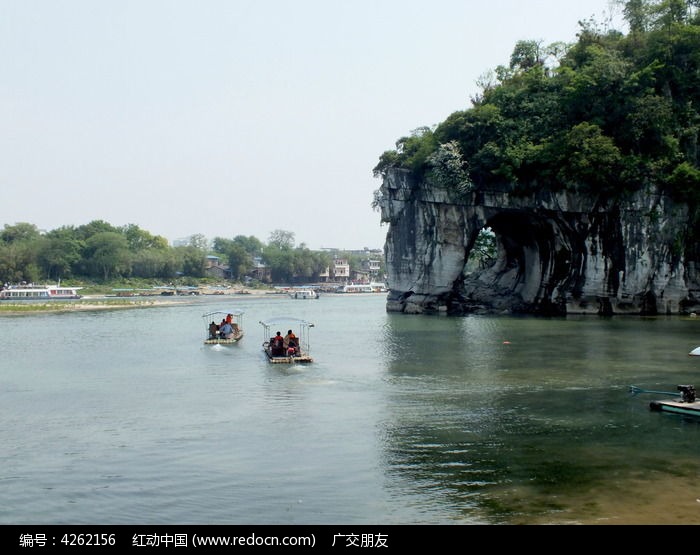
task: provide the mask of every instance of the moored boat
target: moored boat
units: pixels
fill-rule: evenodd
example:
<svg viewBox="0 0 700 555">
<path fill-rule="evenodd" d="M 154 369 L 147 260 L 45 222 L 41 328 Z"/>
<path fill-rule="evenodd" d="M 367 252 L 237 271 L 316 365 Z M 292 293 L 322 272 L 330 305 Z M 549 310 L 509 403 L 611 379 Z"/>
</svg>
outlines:
<svg viewBox="0 0 700 555">
<path fill-rule="evenodd" d="M 77 292 L 82 288 L 58 285 L 45 285 L 11 286 L 0 291 L 0 300 L 63 300 L 80 299 L 82 296 Z"/>
<path fill-rule="evenodd" d="M 204 344 L 213 345 L 228 345 L 237 343 L 244 336 L 243 323 L 243 319 L 244 311 L 237 309 L 209 312 L 202 315 L 205 326 L 205 337 Z"/>
<path fill-rule="evenodd" d="M 336 293 L 371 293 L 375 292 L 372 285 L 368 284 L 356 284 L 353 283 L 340 286 L 336 289 Z"/>
<path fill-rule="evenodd" d="M 693 416 L 700 416 L 700 401 L 697 400 L 694 385 L 677 385 L 678 393 L 677 395 L 678 399 L 670 400 L 654 400 L 650 402 L 650 409 L 653 411 L 660 411 Z"/>
<path fill-rule="evenodd" d="M 263 350 L 270 363 L 281 364 L 310 363 L 314 360 L 310 355 L 310 343 L 309 339 L 310 331 L 314 324 L 305 320 L 292 317 L 275 317 L 259 322 L 263 327 Z"/>
<path fill-rule="evenodd" d="M 310 288 L 293 288 L 288 291 L 289 296 L 294 299 L 318 299 L 319 297 L 315 290 Z"/>
<path fill-rule="evenodd" d="M 657 399 L 650 401 L 649 406 L 650 410 L 658 412 L 665 412 L 700 417 L 700 402 L 697 398 L 695 389 L 693 385 L 677 385 L 677 392 L 650 390 L 645 390 L 634 386 L 630 386 L 630 391 L 634 394 L 645 393 L 649 393 L 674 397 L 674 399 Z"/>
<path fill-rule="evenodd" d="M 700 417 L 700 401 L 688 402 L 665 400 L 656 400 L 650 402 L 650 409 L 653 411 L 666 412 L 685 415 L 688 416 Z"/>
</svg>

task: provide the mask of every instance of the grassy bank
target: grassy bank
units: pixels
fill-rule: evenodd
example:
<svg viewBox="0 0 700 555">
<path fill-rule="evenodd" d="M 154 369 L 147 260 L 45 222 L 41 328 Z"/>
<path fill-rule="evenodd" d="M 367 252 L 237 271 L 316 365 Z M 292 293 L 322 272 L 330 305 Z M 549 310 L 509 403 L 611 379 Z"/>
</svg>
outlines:
<svg viewBox="0 0 700 555">
<path fill-rule="evenodd" d="M 70 312 L 96 310 L 161 306 L 165 304 L 169 304 L 168 301 L 151 299 L 147 300 L 139 299 L 85 299 L 74 301 L 64 301 L 56 300 L 44 303 L 43 302 L 23 301 L 18 302 L 6 301 L 0 302 L 0 315 L 12 315 L 31 314 L 51 312 Z"/>
</svg>

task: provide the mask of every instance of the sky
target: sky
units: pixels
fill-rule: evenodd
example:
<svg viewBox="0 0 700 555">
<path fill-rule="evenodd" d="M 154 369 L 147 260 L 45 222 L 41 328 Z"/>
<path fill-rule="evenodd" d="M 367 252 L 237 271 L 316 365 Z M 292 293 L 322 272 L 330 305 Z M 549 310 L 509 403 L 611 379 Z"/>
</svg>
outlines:
<svg viewBox="0 0 700 555">
<path fill-rule="evenodd" d="M 292 231 L 297 247 L 346 249 L 383 248 L 388 227 L 372 207 L 373 193 L 382 183 L 372 174 L 381 154 L 418 127 L 438 125 L 453 112 L 470 108 L 479 78 L 499 65 L 507 65 L 517 40 L 575 42 L 580 20 L 619 21 L 620 8 L 602 0 L 0 0 L 0 227 L 27 221 L 44 231 L 102 220 L 116 226 L 132 224 L 172 242 L 196 234 L 208 237 L 254 236 L 266 243 L 274 230 Z"/>
</svg>

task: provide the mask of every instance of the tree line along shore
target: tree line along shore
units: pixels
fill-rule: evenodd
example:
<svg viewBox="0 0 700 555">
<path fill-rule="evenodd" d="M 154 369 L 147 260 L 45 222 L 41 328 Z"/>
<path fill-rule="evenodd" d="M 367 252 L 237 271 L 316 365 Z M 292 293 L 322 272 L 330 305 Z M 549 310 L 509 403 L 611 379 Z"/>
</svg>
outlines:
<svg viewBox="0 0 700 555">
<path fill-rule="evenodd" d="M 352 272 L 360 269 L 370 255 L 377 264 L 383 265 L 382 249 L 351 251 L 337 249 L 311 250 L 304 244 L 296 245 L 293 231 L 277 230 L 271 233 L 267 244 L 252 236 L 237 235 L 232 238 L 218 237 L 211 240 L 197 233 L 172 245 L 163 237 L 154 235 L 134 224 L 116 226 L 101 220 L 94 220 L 81 226 L 63 226 L 49 231 L 39 230 L 36 225 L 24 222 L 4 225 L 0 233 L 0 283 L 34 282 L 95 283 L 104 284 L 116 281 L 145 280 L 195 285 L 208 277 L 223 278 L 226 282 L 267 285 L 274 283 L 306 283 L 320 281 L 339 256 L 346 260 Z"/>
</svg>

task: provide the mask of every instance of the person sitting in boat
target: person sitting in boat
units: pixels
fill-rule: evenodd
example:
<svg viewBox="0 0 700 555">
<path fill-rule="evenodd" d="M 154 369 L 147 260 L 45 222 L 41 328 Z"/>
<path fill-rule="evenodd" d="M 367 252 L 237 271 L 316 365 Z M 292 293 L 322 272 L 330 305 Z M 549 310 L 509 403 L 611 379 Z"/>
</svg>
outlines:
<svg viewBox="0 0 700 555">
<path fill-rule="evenodd" d="M 226 317 L 225 319 L 226 323 L 232 324 L 232 321 L 233 315 L 229 313 Z"/>
<path fill-rule="evenodd" d="M 284 339 L 281 335 L 281 331 L 277 331 L 275 336 L 271 339 L 270 343 L 270 347 L 272 356 L 284 356 L 285 350 L 284 343 Z"/>
<path fill-rule="evenodd" d="M 284 338 L 284 345 L 285 349 L 289 347 L 290 342 L 294 341 L 295 345 L 299 342 L 297 342 L 297 338 L 296 336 L 291 329 L 289 330 L 288 330 L 287 334 Z"/>
<path fill-rule="evenodd" d="M 233 329 L 231 324 L 227 322 L 224 322 L 222 326 L 221 326 L 219 330 L 220 336 L 223 339 L 229 339 L 232 337 L 233 333 Z"/>
<path fill-rule="evenodd" d="M 213 320 L 209 326 L 209 338 L 211 339 L 215 339 L 217 338 L 217 334 L 219 330 L 219 327 Z"/>
</svg>

